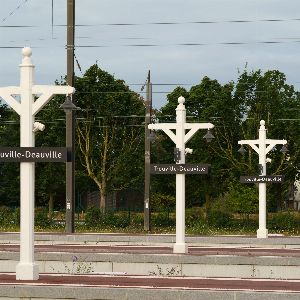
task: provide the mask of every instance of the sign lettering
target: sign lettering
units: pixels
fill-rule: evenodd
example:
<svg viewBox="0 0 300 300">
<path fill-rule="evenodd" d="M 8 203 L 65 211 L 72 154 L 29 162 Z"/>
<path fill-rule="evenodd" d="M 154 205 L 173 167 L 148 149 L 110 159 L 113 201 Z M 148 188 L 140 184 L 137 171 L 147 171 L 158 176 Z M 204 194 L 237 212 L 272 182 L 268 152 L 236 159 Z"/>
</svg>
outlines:
<svg viewBox="0 0 300 300">
<path fill-rule="evenodd" d="M 42 148 L 34 147 L 19 147 L 21 148 L 13 147 L 0 147 L 0 162 L 64 162 L 68 161 L 68 149 L 64 147 L 40 147 Z"/>
<path fill-rule="evenodd" d="M 210 165 L 208 164 L 151 164 L 150 168 L 150 172 L 153 174 L 207 174 L 209 173 Z"/>
<path fill-rule="evenodd" d="M 282 175 L 277 175 L 275 176 L 240 176 L 240 182 L 245 183 L 283 183 L 284 176 Z"/>
</svg>

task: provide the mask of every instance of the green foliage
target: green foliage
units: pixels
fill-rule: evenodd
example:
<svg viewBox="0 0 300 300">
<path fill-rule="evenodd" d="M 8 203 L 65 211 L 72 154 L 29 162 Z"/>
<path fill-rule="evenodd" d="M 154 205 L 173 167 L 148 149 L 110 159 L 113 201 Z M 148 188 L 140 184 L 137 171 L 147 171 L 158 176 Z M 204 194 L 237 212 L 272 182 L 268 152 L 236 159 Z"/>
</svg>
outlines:
<svg viewBox="0 0 300 300">
<path fill-rule="evenodd" d="M 106 228 L 104 227 L 113 228 L 125 228 L 129 226 L 130 224 L 130 214 L 125 212 L 115 213 L 111 211 L 104 211 L 99 208 L 94 207 L 90 207 L 87 211 L 85 217 L 85 225 L 89 228 Z"/>
<path fill-rule="evenodd" d="M 165 194 L 157 193 L 153 193 L 155 194 L 151 195 L 151 207 L 152 211 L 165 211 L 169 212 L 175 209 L 176 201 L 175 196 Z"/>
<path fill-rule="evenodd" d="M 77 93 L 76 97 L 77 105 L 83 109 L 78 112 L 77 134 L 76 135 L 77 140 L 79 159 L 87 176 L 88 176 L 94 181 L 100 192 L 100 207 L 105 210 L 105 198 L 108 193 L 113 190 L 119 190 L 127 188 L 141 188 L 143 183 L 143 171 L 144 161 L 143 157 L 144 131 L 142 124 L 144 113 L 144 105 L 143 101 L 138 94 L 130 90 L 124 81 L 116 79 L 110 74 L 101 69 L 95 64 L 88 69 L 82 78 L 76 78 L 75 85 Z"/>
<path fill-rule="evenodd" d="M 10 208 L 5 206 L 0 206 L 0 224 L 3 225 L 7 225 L 13 222 L 13 209 Z"/>
<path fill-rule="evenodd" d="M 191 228 L 195 226 L 198 226 L 199 223 L 203 224 L 205 221 L 205 215 L 202 208 L 196 207 L 194 207 L 194 208 L 186 210 L 185 218 L 186 226 L 186 227 Z"/>
<path fill-rule="evenodd" d="M 224 202 L 223 207 L 228 211 L 235 213 L 247 214 L 256 213 L 258 210 L 258 192 L 257 188 L 253 185 L 248 185 L 237 182 L 231 182 L 229 186 L 228 192 L 219 200 Z"/>
<path fill-rule="evenodd" d="M 231 223 L 232 223 L 233 217 L 230 213 L 221 210 L 213 209 L 209 211 L 207 215 L 207 219 L 208 225 L 218 228 L 226 227 L 230 227 Z"/>
<path fill-rule="evenodd" d="M 159 213 L 155 213 L 151 215 L 151 223 L 153 226 L 154 227 L 171 227 L 175 226 L 176 221 L 174 217 L 170 217 L 172 216 L 168 213 L 166 212 L 163 212 Z"/>
<path fill-rule="evenodd" d="M 268 222 L 268 228 L 275 231 L 290 231 L 296 229 L 300 230 L 300 217 L 296 218 L 291 212 L 280 212 L 272 215 Z"/>
<path fill-rule="evenodd" d="M 35 226 L 38 228 L 50 228 L 53 224 L 53 220 L 48 217 L 48 213 L 46 209 L 42 207 L 40 207 L 35 209 Z"/>
</svg>

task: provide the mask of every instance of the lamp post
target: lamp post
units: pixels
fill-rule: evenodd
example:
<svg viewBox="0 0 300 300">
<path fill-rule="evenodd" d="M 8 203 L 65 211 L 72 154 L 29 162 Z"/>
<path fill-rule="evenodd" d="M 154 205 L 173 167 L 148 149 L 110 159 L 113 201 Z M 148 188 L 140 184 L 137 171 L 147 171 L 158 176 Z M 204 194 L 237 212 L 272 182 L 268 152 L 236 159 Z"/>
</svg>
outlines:
<svg viewBox="0 0 300 300">
<path fill-rule="evenodd" d="M 261 119 L 260 123 L 259 134 L 259 138 L 255 140 L 241 140 L 237 142 L 242 146 L 238 151 L 241 153 L 245 152 L 243 145 L 247 144 L 259 154 L 259 160 L 260 176 L 266 176 L 266 164 L 267 160 L 266 156 L 273 148 L 275 145 L 280 144 L 284 145 L 288 142 L 285 140 L 275 140 L 266 138 L 266 134 L 265 121 Z M 268 238 L 268 231 L 266 227 L 266 183 L 259 183 L 259 228 L 257 231 L 257 238 Z"/>
<path fill-rule="evenodd" d="M 214 127 L 214 125 L 210 123 L 186 123 L 186 111 L 184 103 L 186 98 L 180 96 L 178 99 L 178 105 L 176 109 L 176 123 L 165 123 L 151 124 L 147 127 L 152 130 L 163 130 L 171 139 L 175 143 L 176 147 L 174 154 L 176 158 L 176 164 L 185 164 L 185 155 L 192 149 L 186 149 L 185 145 L 199 129 L 210 129 Z M 173 251 L 175 253 L 187 253 L 187 247 L 185 243 L 185 174 L 176 174 L 176 243 L 174 244 Z M 208 132 L 209 138 L 213 138 L 210 132 Z M 172 130 L 176 130 L 175 134 Z"/>
<path fill-rule="evenodd" d="M 43 130 L 43 124 L 35 124 L 34 120 L 35 116 L 51 99 L 56 94 L 70 94 L 74 92 L 74 88 L 67 86 L 34 85 L 34 66 L 31 60 L 32 50 L 28 46 L 22 49 L 23 59 L 20 67 L 20 86 L 15 86 L 0 88 L 0 95 L 9 105 L 13 109 L 20 115 L 20 147 L 35 147 L 35 138 L 34 134 L 38 129 Z M 37 280 L 39 277 L 39 271 L 38 266 L 34 261 L 34 207 L 35 193 L 34 189 L 35 183 L 35 162 L 21 162 L 20 165 L 20 260 L 16 268 L 16 280 Z M 20 102 L 15 99 L 12 95 L 20 95 Z M 38 99 L 35 99 L 36 95 L 40 95 Z"/>
</svg>

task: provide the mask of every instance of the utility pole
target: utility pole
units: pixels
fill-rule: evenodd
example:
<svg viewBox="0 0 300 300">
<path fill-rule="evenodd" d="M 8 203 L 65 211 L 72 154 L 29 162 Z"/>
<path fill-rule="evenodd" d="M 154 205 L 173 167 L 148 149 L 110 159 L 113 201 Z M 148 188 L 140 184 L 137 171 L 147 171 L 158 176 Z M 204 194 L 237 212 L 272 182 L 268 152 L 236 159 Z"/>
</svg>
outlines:
<svg viewBox="0 0 300 300">
<path fill-rule="evenodd" d="M 75 141 L 75 125 L 74 112 L 70 110 L 70 113 L 66 114 L 66 147 L 70 148 L 68 155 L 72 157 L 66 164 L 66 224 L 65 231 L 68 233 L 74 233 L 74 217 L 75 195 L 75 153 L 74 149 Z M 74 48 L 75 26 L 75 0 L 67 0 L 67 84 L 70 86 L 74 86 Z M 69 100 L 74 101 L 72 98 Z"/>
<path fill-rule="evenodd" d="M 148 72 L 147 82 L 146 89 L 147 87 L 146 94 L 146 102 L 145 107 L 146 105 L 145 120 L 145 171 L 144 194 L 144 230 L 146 231 L 150 231 L 150 157 L 151 149 L 150 142 L 151 142 L 149 137 L 150 135 L 150 130 L 148 127 L 151 121 L 152 99 L 152 86 L 150 76 L 150 69 Z"/>
</svg>

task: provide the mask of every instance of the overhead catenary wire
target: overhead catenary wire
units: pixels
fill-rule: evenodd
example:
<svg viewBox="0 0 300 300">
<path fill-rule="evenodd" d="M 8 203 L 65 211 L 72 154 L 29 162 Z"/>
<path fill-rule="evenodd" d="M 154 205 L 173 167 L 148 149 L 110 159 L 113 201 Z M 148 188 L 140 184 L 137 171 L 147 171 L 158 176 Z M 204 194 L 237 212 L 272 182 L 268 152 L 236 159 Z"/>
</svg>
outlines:
<svg viewBox="0 0 300 300">
<path fill-rule="evenodd" d="M 222 20 L 204 20 L 182 21 L 177 21 L 171 22 L 165 21 L 149 22 L 141 23 L 119 22 L 108 23 L 88 24 L 76 24 L 75 27 L 87 27 L 110 26 L 143 26 L 148 25 L 169 26 L 176 25 L 193 24 L 206 25 L 215 24 L 234 23 L 241 24 L 246 23 L 269 22 L 299 22 L 300 18 L 289 18 L 283 19 L 285 18 L 263 19 L 244 19 Z M 24 0 L 21 4 L 9 14 L 9 16 L 13 15 L 15 11 L 19 9 L 23 5 L 30 0 Z M 36 25 L 19 25 L 19 27 L 49 27 L 49 25 L 42 25 L 44 26 Z M 67 24 L 53 24 L 53 27 L 67 27 Z M 11 25 L 1 25 L 0 27 L 11 27 Z M 52 28 L 52 23 L 51 26 Z"/>
<path fill-rule="evenodd" d="M 126 47 L 134 47 L 138 48 L 155 47 L 172 47 L 176 46 L 191 47 L 214 46 L 223 45 L 234 46 L 251 45 L 249 44 L 256 45 L 254 44 L 269 45 L 292 44 L 296 44 L 300 43 L 300 37 L 299 40 L 272 41 L 271 40 L 267 41 L 241 41 L 243 42 L 237 41 L 222 42 L 208 43 L 181 43 L 159 44 L 160 43 L 154 44 L 129 44 L 107 45 L 75 45 L 75 49 L 78 48 L 105 48 Z M 25 46 L 13 46 L 5 45 L 0 47 L 0 49 L 21 49 Z M 49 45 L 45 46 L 39 45 L 40 46 L 33 45 L 30 47 L 34 49 L 37 48 L 49 48 Z M 56 46 L 51 46 L 51 48 L 66 48 L 66 46 L 64 45 Z"/>
</svg>

